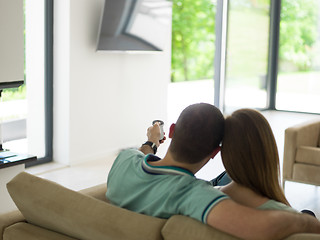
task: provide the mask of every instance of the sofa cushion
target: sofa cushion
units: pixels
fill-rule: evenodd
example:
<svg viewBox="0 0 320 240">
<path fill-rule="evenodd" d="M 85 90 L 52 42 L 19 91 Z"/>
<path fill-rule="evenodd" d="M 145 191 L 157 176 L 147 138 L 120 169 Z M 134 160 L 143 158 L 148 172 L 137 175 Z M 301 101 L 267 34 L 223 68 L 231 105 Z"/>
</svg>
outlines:
<svg viewBox="0 0 320 240">
<path fill-rule="evenodd" d="M 15 240 L 19 239 L 28 240 L 77 240 L 75 239 L 46 229 L 30 224 L 20 222 L 22 223 L 17 223 L 5 229 L 3 237 L 4 240 Z"/>
<path fill-rule="evenodd" d="M 16 210 L 14 211 L 2 214 L 0 214 L 0 240 L 3 240 L 3 233 L 6 228 L 11 225 L 18 222 L 22 222 L 26 220 L 25 219 L 21 213 L 21 212 Z"/>
<path fill-rule="evenodd" d="M 296 162 L 303 163 L 311 164 L 316 165 L 320 165 L 320 148 L 316 147 L 315 147 L 302 146 L 298 147 L 296 155 Z"/>
<path fill-rule="evenodd" d="M 320 235 L 318 234 L 302 233 L 298 233 L 300 234 L 295 234 L 288 237 L 282 240 L 318 240 L 320 239 Z"/>
<path fill-rule="evenodd" d="M 93 198 L 89 196 L 73 191 L 53 182 L 34 176 L 23 171 L 15 177 L 7 184 L 7 188 L 13 200 L 28 222 L 78 239 L 93 239 L 97 240 L 116 239 L 141 239 L 141 235 L 145 239 L 162 239 L 160 231 L 164 224 L 165 220 L 143 215 L 123 209 Z"/>
<path fill-rule="evenodd" d="M 201 240 L 213 239 L 226 240 L 236 240 L 240 239 L 215 229 L 196 220 L 185 216 L 177 215 L 170 218 L 166 223 L 161 232 L 165 240 L 196 240 L 194 239 Z"/>
<path fill-rule="evenodd" d="M 293 168 L 293 179 L 298 182 L 307 183 L 315 185 L 320 185 L 320 166 L 316 166 L 308 164 L 296 163 Z"/>
</svg>

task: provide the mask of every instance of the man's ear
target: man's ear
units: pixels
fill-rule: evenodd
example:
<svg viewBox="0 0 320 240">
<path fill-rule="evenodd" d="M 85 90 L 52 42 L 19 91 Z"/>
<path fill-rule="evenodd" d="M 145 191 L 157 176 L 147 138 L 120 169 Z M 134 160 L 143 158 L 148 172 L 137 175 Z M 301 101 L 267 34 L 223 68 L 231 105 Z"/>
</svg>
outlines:
<svg viewBox="0 0 320 240">
<path fill-rule="evenodd" d="M 212 159 L 220 152 L 221 148 L 219 145 L 217 148 L 213 150 L 212 154 L 210 156 L 211 160 Z"/>
<path fill-rule="evenodd" d="M 171 124 L 169 131 L 169 138 L 172 138 L 174 132 L 175 126 L 174 122 L 173 124 Z"/>
</svg>

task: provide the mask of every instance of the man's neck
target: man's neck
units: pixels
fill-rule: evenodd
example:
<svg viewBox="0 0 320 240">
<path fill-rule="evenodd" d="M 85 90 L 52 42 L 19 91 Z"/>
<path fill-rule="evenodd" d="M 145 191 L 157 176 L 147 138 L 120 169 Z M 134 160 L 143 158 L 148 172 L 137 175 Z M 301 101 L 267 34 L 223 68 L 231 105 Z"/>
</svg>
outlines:
<svg viewBox="0 0 320 240">
<path fill-rule="evenodd" d="M 192 164 L 180 162 L 175 160 L 170 152 L 171 151 L 168 151 L 164 158 L 157 161 L 151 162 L 149 162 L 150 165 L 157 166 L 173 166 L 183 168 L 188 170 L 194 174 L 200 170 L 205 164 L 204 161 L 200 162 L 201 163 Z M 205 162 L 207 162 L 206 160 Z"/>
</svg>

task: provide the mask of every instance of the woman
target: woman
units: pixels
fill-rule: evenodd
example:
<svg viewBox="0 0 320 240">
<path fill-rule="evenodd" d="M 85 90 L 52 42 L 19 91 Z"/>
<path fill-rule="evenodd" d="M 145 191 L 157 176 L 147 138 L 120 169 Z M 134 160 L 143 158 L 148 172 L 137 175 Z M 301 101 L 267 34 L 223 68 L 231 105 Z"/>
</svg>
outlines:
<svg viewBox="0 0 320 240">
<path fill-rule="evenodd" d="M 230 116 L 226 118 L 225 125 L 225 134 L 221 151 L 222 160 L 228 174 L 233 181 L 229 184 L 221 188 L 222 191 L 229 195 L 232 199 L 241 204 L 251 207 L 262 209 L 278 209 L 292 211 L 297 211 L 290 207 L 289 203 L 285 196 L 280 184 L 280 172 L 278 151 L 275 139 L 273 133 L 269 124 L 262 114 L 257 111 L 250 109 L 241 109 L 236 111 Z"/>
</svg>

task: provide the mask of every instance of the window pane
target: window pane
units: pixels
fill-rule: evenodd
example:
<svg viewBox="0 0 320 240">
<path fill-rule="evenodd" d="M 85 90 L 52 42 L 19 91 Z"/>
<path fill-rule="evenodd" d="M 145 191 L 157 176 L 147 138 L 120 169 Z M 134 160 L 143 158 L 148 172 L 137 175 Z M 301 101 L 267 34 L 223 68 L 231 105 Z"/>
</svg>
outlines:
<svg viewBox="0 0 320 240">
<path fill-rule="evenodd" d="M 168 117 L 169 121 L 175 122 L 180 112 L 188 105 L 199 102 L 207 102 L 213 104 L 214 100 L 214 82 L 213 78 L 214 74 L 215 37 L 215 21 L 217 0 L 173 0 L 172 23 L 172 40 L 171 83 L 168 90 Z"/>
<path fill-rule="evenodd" d="M 1 111 L 0 114 L 0 119 L 10 124 L 10 129 L 14 128 L 14 135 L 11 131 L 2 131 L 7 136 L 3 136 L 4 142 L 4 148 L 14 152 L 31 154 L 41 158 L 45 156 L 45 115 L 44 86 L 45 81 L 44 68 L 44 59 L 45 48 L 44 43 L 45 17 L 44 13 L 45 7 L 44 8 L 45 1 L 29 0 L 24 3 L 25 17 L 25 84 L 19 88 L 6 90 L 3 94 L 3 102 L 0 102 Z"/>
<path fill-rule="evenodd" d="M 0 4 L 4 7 L 0 13 L 5 17 L 1 19 L 6 21 L 2 21 L 1 29 L 5 31 L 1 33 L 8 37 L 6 37 L 0 42 L 4 44 L 4 51 L 0 50 L 1 54 L 5 54 L 1 56 L 4 61 L 2 66 L 5 70 L 0 81 L 18 81 L 23 83 L 24 75 L 24 0 L 20 0 L 18 1 L 7 1 Z M 22 86 L 5 88 L 0 96 L 0 140 L 3 144 L 3 148 L 7 149 L 6 142 L 18 139 L 25 138 L 26 132 L 26 117 L 27 113 L 26 90 L 25 84 L 22 84 Z M 25 141 L 20 141 L 20 145 L 26 146 Z M 9 14 L 12 19 L 8 18 L 5 13 Z M 22 151 L 26 152 L 26 147 Z"/>
<path fill-rule="evenodd" d="M 320 113 L 320 44 L 319 23 L 320 19 L 319 10 L 320 1 L 316 0 L 282 0 L 281 5 L 280 35 L 279 52 L 278 84 L 276 104 L 277 109 L 286 110 L 308 112 Z"/>
<path fill-rule="evenodd" d="M 28 150 L 29 153 L 35 155 L 39 158 L 45 157 L 45 99 L 45 85 L 45 61 L 44 63 L 45 55 L 45 37 L 45 1 L 29 0 L 26 3 L 26 73 L 27 91 L 28 107 L 27 128 Z"/>
<path fill-rule="evenodd" d="M 26 117 L 27 110 L 26 99 L 26 87 L 24 83 L 23 85 L 17 88 L 12 88 L 4 89 L 1 98 L 0 107 L 1 105 L 0 121 L 8 121 L 20 119 Z"/>
<path fill-rule="evenodd" d="M 227 41 L 225 93 L 225 107 L 227 111 L 243 107 L 261 108 L 265 108 L 267 103 L 266 88 L 266 83 L 268 59 L 269 26 L 270 0 L 233 0 L 229 1 Z"/>
<path fill-rule="evenodd" d="M 213 79 L 213 65 L 215 46 L 215 24 L 216 0 L 173 0 L 172 33 L 172 71 L 171 78 L 172 82 L 206 79 Z"/>
</svg>

